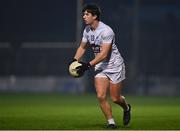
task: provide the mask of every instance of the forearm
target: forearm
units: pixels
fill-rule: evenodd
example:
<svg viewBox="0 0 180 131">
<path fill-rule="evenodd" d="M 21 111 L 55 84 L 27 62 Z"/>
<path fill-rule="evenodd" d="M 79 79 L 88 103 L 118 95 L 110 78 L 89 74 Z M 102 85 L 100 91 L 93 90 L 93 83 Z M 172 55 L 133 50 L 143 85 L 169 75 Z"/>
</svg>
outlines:
<svg viewBox="0 0 180 131">
<path fill-rule="evenodd" d="M 93 66 L 99 63 L 108 57 L 109 54 L 111 49 L 111 44 L 102 44 L 101 50 L 102 51 L 98 54 L 97 55 L 94 59 L 89 62 L 91 66 Z"/>
<path fill-rule="evenodd" d="M 80 46 L 77 50 L 75 55 L 74 58 L 79 61 L 82 57 L 84 54 L 86 50 L 87 49 L 85 49 Z"/>
<path fill-rule="evenodd" d="M 93 66 L 97 64 L 107 58 L 107 54 L 102 52 L 103 53 L 99 53 L 94 59 L 89 62 L 91 66 Z"/>
</svg>

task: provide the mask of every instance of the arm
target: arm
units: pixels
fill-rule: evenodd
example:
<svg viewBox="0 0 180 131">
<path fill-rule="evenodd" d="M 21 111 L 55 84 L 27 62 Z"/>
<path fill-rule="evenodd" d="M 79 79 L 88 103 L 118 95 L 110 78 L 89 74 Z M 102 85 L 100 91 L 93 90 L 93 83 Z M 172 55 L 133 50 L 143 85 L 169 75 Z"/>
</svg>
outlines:
<svg viewBox="0 0 180 131">
<path fill-rule="evenodd" d="M 112 30 L 105 30 L 102 35 L 102 37 L 101 35 L 102 41 L 101 48 L 99 54 L 97 54 L 95 58 L 89 62 L 87 63 L 81 62 L 82 64 L 83 65 L 78 68 L 78 73 L 83 74 L 86 70 L 90 69 L 90 67 L 95 65 L 102 61 L 108 57 L 110 52 L 111 52 L 112 44 L 114 36 L 114 34 Z"/>
<path fill-rule="evenodd" d="M 107 58 L 109 54 L 111 48 L 111 44 L 109 43 L 104 43 L 103 45 L 102 43 L 102 48 L 100 53 L 92 60 L 89 62 L 91 66 L 93 66 L 97 64 Z"/>
<path fill-rule="evenodd" d="M 101 36 L 102 40 L 102 44 L 100 45 L 102 45 L 100 50 L 101 50 L 99 54 L 97 54 L 97 55 L 94 59 L 89 62 L 91 66 L 92 65 L 93 66 L 97 64 L 107 58 L 111 52 L 113 39 L 114 39 L 114 34 L 113 30 L 109 29 L 106 29 L 102 34 Z"/>
<path fill-rule="evenodd" d="M 111 44 L 109 43 L 104 43 L 106 44 L 102 44 L 102 48 L 101 51 L 94 59 L 87 63 L 81 62 L 79 62 L 83 65 L 77 68 L 77 72 L 80 74 L 82 74 L 92 66 L 96 65 L 97 64 L 107 58 L 109 54 L 111 48 Z"/>
<path fill-rule="evenodd" d="M 79 47 L 78 48 L 74 57 L 74 59 L 78 60 L 79 61 L 84 54 L 86 50 L 87 46 L 88 45 L 84 42 L 81 42 Z"/>
</svg>

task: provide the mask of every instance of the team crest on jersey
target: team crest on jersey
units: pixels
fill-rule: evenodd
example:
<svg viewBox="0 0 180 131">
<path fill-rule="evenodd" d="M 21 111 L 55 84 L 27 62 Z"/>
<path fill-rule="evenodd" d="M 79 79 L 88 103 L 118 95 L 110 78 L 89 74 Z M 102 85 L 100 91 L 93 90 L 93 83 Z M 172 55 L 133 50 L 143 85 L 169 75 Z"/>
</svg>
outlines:
<svg viewBox="0 0 180 131">
<path fill-rule="evenodd" d="M 93 50 L 94 53 L 100 53 L 100 45 L 91 44 L 91 46 Z"/>
</svg>

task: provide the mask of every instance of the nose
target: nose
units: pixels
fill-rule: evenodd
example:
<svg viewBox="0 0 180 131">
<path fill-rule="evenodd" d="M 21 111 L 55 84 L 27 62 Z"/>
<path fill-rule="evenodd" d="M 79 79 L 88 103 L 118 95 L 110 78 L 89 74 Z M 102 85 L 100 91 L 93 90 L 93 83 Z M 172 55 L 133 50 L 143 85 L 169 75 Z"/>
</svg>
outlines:
<svg viewBox="0 0 180 131">
<path fill-rule="evenodd" d="M 83 15 L 83 19 L 85 19 L 85 15 Z"/>
</svg>

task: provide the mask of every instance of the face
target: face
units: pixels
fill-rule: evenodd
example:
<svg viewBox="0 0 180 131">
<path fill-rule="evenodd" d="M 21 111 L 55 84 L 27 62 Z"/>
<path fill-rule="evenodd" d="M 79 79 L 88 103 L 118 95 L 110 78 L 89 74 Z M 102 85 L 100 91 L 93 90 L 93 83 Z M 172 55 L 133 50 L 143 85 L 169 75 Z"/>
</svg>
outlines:
<svg viewBox="0 0 180 131">
<path fill-rule="evenodd" d="M 87 24 L 89 25 L 92 24 L 93 22 L 96 18 L 96 16 L 93 16 L 90 12 L 89 14 L 86 10 L 83 15 L 83 19 L 86 25 Z"/>
</svg>

